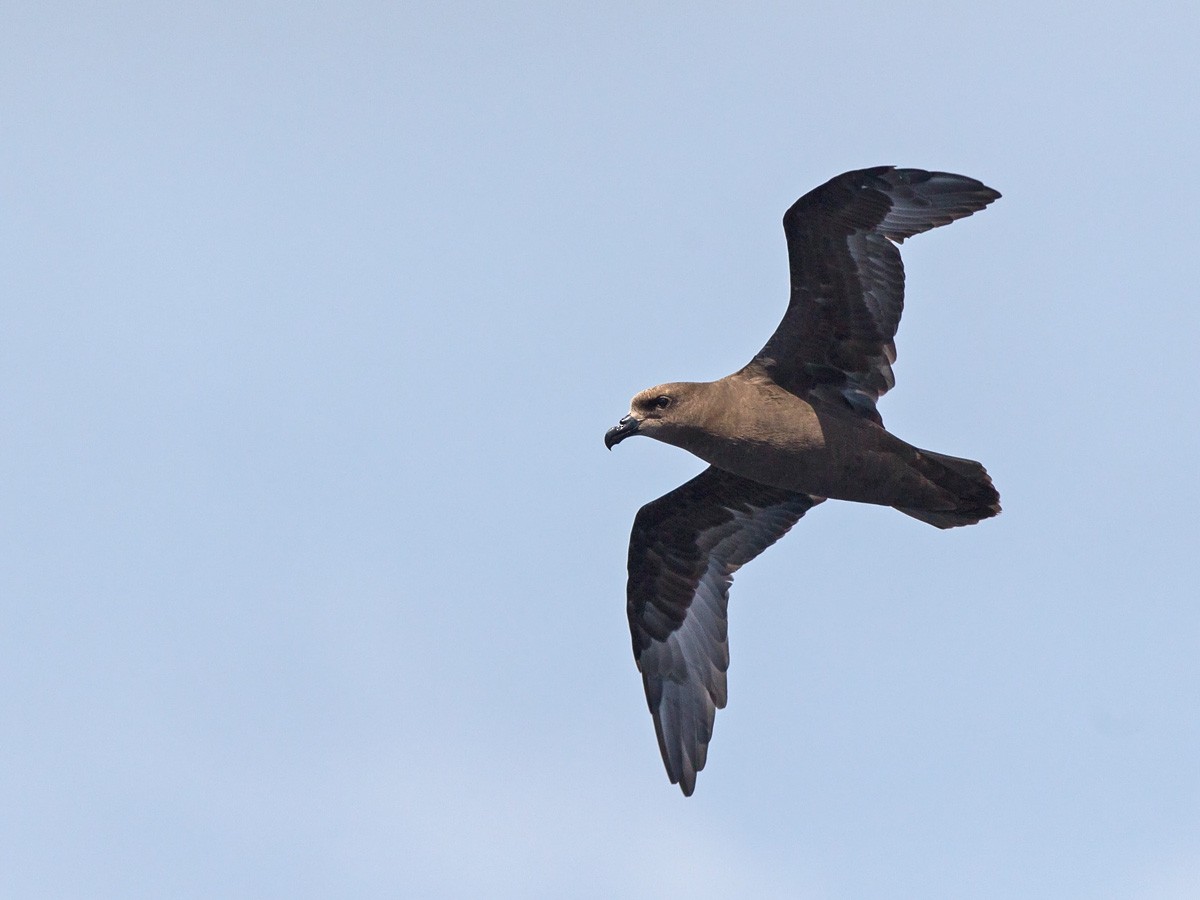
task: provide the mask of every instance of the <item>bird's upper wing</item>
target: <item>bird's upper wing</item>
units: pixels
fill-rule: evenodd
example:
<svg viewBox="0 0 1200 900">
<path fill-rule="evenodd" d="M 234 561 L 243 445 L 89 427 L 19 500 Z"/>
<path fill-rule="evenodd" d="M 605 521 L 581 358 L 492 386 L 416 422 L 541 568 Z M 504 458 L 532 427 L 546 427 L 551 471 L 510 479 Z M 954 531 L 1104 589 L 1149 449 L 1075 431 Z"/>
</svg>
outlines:
<svg viewBox="0 0 1200 900">
<path fill-rule="evenodd" d="M 896 358 L 894 340 L 903 307 L 904 272 L 897 244 L 906 238 L 978 212 L 1001 195 L 975 179 L 949 173 L 880 167 L 844 173 L 800 198 L 783 216 L 790 263 L 791 295 L 788 309 L 774 334 L 744 372 L 763 373 L 792 393 L 834 403 L 847 403 L 862 414 L 879 422 L 874 402 L 895 383 L 891 367 Z"/>
<path fill-rule="evenodd" d="M 725 707 L 728 654 L 726 608 L 733 573 L 784 535 L 819 498 L 765 486 L 711 466 L 697 477 L 641 508 L 634 521 L 629 548 L 627 606 L 634 653 L 643 681 L 662 757 L 672 783 L 679 783 L 685 795 L 693 793 L 696 773 L 704 767 L 716 709 Z"/>
</svg>

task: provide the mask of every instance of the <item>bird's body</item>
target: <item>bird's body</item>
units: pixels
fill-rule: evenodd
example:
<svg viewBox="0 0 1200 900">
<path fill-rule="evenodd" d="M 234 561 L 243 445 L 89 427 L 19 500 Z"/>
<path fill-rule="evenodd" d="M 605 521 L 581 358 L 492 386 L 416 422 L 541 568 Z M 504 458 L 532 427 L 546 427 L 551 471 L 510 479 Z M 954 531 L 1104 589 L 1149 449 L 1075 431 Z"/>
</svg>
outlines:
<svg viewBox="0 0 1200 900">
<path fill-rule="evenodd" d="M 715 382 L 668 382 L 635 395 L 628 415 L 604 437 L 609 448 L 638 433 L 683 448 L 710 464 L 705 472 L 638 511 L 630 541 L 627 607 L 634 648 L 668 776 L 689 795 L 705 762 L 716 709 L 725 706 L 728 659 L 726 608 L 732 573 L 784 535 L 808 509 L 828 498 L 889 506 L 940 529 L 968 525 L 999 513 L 999 497 L 981 463 L 919 449 L 885 430 L 875 402 L 893 385 L 894 339 L 903 304 L 903 269 L 896 244 L 910 236 L 972 214 L 1000 196 L 976 180 L 947 173 L 880 167 L 841 174 L 797 201 L 784 215 L 793 293 L 782 322 L 760 352 L 741 370 Z"/>
<path fill-rule="evenodd" d="M 962 497 L 930 460 L 949 458 L 918 449 L 893 435 L 881 425 L 844 407 L 805 400 L 768 380 L 739 372 L 714 382 L 666 384 L 649 390 L 655 396 L 671 396 L 677 412 L 686 412 L 686 420 L 663 423 L 652 434 L 658 440 L 685 449 L 711 465 L 765 485 L 819 497 L 897 507 L 903 511 L 918 510 L 943 513 L 963 508 Z M 964 513 L 981 512 L 972 522 L 988 514 L 971 501 Z"/>
</svg>

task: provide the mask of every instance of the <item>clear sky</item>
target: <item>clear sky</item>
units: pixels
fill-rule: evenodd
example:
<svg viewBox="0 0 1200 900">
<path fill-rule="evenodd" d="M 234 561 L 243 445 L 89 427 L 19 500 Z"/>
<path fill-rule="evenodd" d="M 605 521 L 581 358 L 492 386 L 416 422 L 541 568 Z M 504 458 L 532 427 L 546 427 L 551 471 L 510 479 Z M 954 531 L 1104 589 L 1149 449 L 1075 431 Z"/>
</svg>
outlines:
<svg viewBox="0 0 1200 900">
<path fill-rule="evenodd" d="M 0 10 L 0 891 L 7 897 L 988 898 L 1192 898 L 1200 896 L 1200 436 L 1196 398 L 1200 17 L 1193 3 L 777 4 L 12 3 Z M 909 295 L 885 422 L 906 441 L 985 462 L 1003 496 L 1003 516 L 945 533 L 887 509 L 827 502 L 739 575 L 732 593 L 730 696 L 692 799 L 665 779 L 624 624 L 624 561 L 633 513 L 702 468 L 682 450 L 634 440 L 607 454 L 601 440 L 637 390 L 662 381 L 716 378 L 744 364 L 775 327 L 787 300 L 782 212 L 796 197 L 840 171 L 879 163 L 973 175 L 1005 194 L 983 214 L 905 243 Z"/>
</svg>

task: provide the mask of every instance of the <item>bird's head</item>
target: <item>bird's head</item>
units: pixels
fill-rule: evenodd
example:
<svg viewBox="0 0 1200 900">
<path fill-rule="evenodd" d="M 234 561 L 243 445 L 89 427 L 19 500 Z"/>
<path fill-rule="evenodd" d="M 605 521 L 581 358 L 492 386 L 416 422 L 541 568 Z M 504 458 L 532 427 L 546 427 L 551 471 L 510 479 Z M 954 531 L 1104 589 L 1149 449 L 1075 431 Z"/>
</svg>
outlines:
<svg viewBox="0 0 1200 900">
<path fill-rule="evenodd" d="M 687 422 L 688 413 L 700 385 L 695 383 L 667 383 L 647 389 L 635 395 L 631 402 L 629 413 L 605 433 L 605 445 L 610 449 L 628 437 L 635 435 L 642 435 L 670 442 L 669 437 Z"/>
</svg>

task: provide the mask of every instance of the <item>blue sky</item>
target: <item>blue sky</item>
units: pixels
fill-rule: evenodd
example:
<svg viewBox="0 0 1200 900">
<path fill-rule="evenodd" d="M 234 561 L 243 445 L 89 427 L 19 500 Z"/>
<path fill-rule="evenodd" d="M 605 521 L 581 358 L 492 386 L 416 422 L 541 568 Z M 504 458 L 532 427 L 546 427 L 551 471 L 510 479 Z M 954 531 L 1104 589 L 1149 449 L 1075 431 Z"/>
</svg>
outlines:
<svg viewBox="0 0 1200 900">
<path fill-rule="evenodd" d="M 1 894 L 31 897 L 389 897 L 1188 898 L 1200 895 L 1200 630 L 1194 264 L 1200 221 L 1196 104 L 1200 18 L 1189 5 L 999 4 L 676 5 L 267 3 L 89 4 L 12 2 L 0 14 L 0 548 Z M 887 509 L 827 502 L 739 575 L 732 594 L 730 696 L 694 797 L 685 800 L 662 772 L 624 621 L 624 558 L 633 513 L 702 468 L 683 452 L 645 440 L 606 454 L 601 438 L 637 390 L 660 381 L 716 378 L 744 364 L 776 326 L 788 294 L 781 214 L 795 198 L 839 171 L 878 163 L 942 169 L 978 177 L 1005 195 L 981 215 L 905 243 L 909 301 L 898 339 L 897 386 L 880 407 L 891 430 L 919 446 L 984 460 L 1002 493 L 1005 514 L 973 528 L 943 533 Z"/>
</svg>

